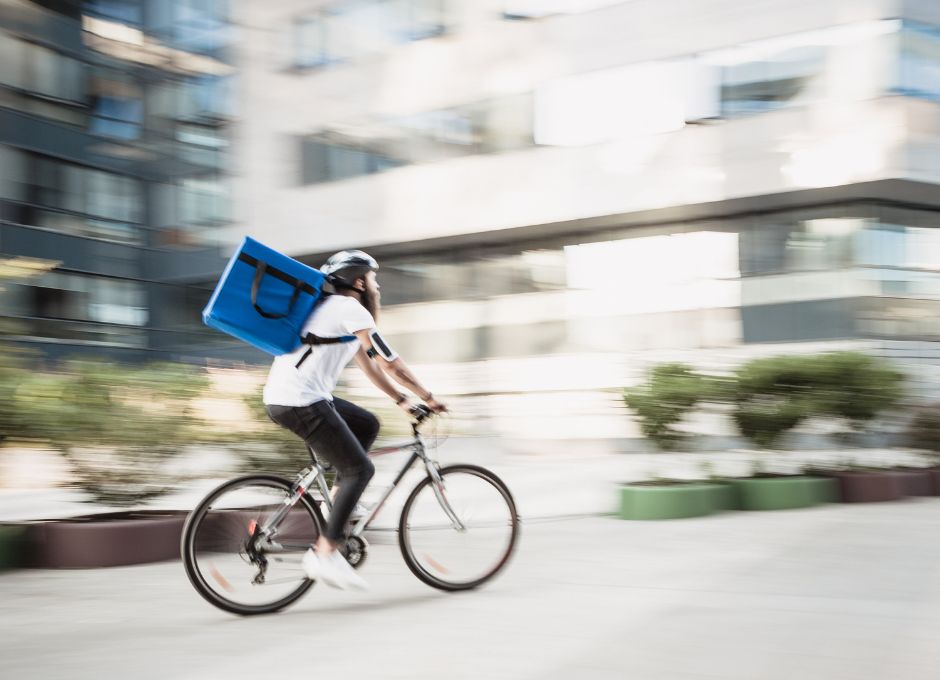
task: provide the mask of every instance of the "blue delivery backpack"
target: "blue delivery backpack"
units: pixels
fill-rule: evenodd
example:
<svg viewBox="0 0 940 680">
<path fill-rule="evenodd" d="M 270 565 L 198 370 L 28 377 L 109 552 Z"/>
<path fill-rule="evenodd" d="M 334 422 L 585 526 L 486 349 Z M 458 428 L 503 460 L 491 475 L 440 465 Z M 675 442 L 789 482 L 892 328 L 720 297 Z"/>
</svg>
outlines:
<svg viewBox="0 0 940 680">
<path fill-rule="evenodd" d="M 227 265 L 216 288 L 203 313 L 203 320 L 205 324 L 242 340 L 272 355 L 290 354 L 303 344 L 314 345 L 355 341 L 355 336 L 323 338 L 309 334 L 301 337 L 301 330 L 317 304 L 323 297 L 322 287 L 327 278 L 319 271 L 280 253 L 247 236 Z M 309 349 L 297 364 L 298 368 L 310 353 Z"/>
</svg>

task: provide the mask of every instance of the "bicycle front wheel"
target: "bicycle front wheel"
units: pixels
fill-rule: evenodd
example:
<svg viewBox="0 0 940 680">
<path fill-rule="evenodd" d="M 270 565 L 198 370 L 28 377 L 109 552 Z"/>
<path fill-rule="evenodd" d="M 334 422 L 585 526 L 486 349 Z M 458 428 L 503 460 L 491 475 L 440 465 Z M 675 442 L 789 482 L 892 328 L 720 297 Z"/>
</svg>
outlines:
<svg viewBox="0 0 940 680">
<path fill-rule="evenodd" d="M 474 465 L 452 465 L 440 469 L 441 485 L 427 477 L 412 491 L 403 508 L 399 529 L 399 543 L 405 562 L 414 575 L 429 586 L 448 591 L 472 589 L 494 577 L 507 563 L 515 547 L 519 531 L 519 521 L 513 498 L 505 484 L 490 471 Z"/>
<path fill-rule="evenodd" d="M 188 577 L 195 588 L 207 601 L 224 610 L 243 615 L 274 612 L 294 602 L 314 584 L 306 576 L 301 565 L 302 556 L 320 534 L 320 516 L 309 496 L 305 493 L 278 524 L 275 535 L 265 540 L 258 533 L 289 500 L 292 484 L 286 480 L 272 475 L 255 475 L 232 480 L 211 491 L 186 520 L 181 539 L 181 553 Z"/>
</svg>

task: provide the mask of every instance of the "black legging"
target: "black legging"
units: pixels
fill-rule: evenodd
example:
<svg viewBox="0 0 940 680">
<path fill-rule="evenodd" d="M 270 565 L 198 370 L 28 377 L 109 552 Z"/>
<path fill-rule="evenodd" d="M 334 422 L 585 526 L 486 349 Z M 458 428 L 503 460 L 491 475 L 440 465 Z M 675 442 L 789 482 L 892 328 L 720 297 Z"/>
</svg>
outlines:
<svg viewBox="0 0 940 680">
<path fill-rule="evenodd" d="M 335 483 L 340 484 L 325 533 L 326 538 L 337 543 L 344 537 L 344 528 L 353 509 L 374 474 L 375 468 L 365 453 L 371 449 L 379 430 L 379 421 L 372 413 L 345 400 L 334 398 L 332 402 L 328 400 L 319 401 L 307 406 L 295 407 L 272 405 L 266 405 L 267 413 L 273 421 L 298 435 L 320 456 L 326 459 L 338 471 Z"/>
</svg>

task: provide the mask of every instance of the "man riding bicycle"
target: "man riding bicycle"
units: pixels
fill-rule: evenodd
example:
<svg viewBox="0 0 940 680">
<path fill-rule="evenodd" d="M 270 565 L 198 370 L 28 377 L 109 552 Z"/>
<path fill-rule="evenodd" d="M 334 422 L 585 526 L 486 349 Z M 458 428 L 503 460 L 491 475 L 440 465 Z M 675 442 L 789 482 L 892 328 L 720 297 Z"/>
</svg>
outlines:
<svg viewBox="0 0 940 680">
<path fill-rule="evenodd" d="M 380 309 L 380 287 L 375 278 L 379 263 L 363 251 L 351 250 L 334 254 L 321 269 L 337 291 L 320 302 L 300 333 L 328 339 L 351 334 L 356 339 L 351 342 L 305 345 L 291 353 L 275 357 L 262 395 L 268 415 L 275 422 L 293 432 L 336 469 L 335 496 L 326 529 L 304 556 L 302 564 L 307 576 L 338 588 L 367 588 L 366 583 L 353 569 L 337 549 L 344 539 L 344 529 L 374 473 L 374 467 L 367 454 L 379 432 L 379 421 L 372 413 L 332 394 L 341 372 L 353 357 L 369 379 L 408 414 L 414 406 L 407 395 L 401 392 L 392 380 L 416 394 L 437 414 L 448 408 L 433 397 L 379 333 L 376 322 Z"/>
</svg>

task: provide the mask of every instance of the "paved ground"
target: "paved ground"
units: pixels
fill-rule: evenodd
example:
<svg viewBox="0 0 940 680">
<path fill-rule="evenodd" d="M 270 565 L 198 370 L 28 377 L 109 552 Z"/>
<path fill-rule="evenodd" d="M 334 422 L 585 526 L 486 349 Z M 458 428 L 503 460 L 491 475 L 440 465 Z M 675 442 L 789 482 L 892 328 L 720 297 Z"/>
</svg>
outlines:
<svg viewBox="0 0 940 680">
<path fill-rule="evenodd" d="M 277 615 L 244 619 L 215 610 L 192 591 L 179 563 L 84 571 L 23 571 L 0 575 L 0 676 L 21 679 L 214 679 L 271 677 L 287 673 L 295 677 L 533 679 L 578 678 L 799 680 L 935 680 L 940 661 L 940 499 L 921 499 L 885 504 L 827 507 L 772 513 L 733 513 L 673 522 L 627 522 L 604 517 L 527 522 L 517 556 L 504 576 L 480 591 L 455 595 L 436 592 L 417 581 L 407 570 L 393 545 L 374 546 L 363 572 L 373 587 L 368 594 L 343 593 L 318 586 L 294 607 Z"/>
</svg>

